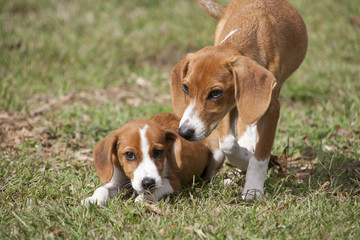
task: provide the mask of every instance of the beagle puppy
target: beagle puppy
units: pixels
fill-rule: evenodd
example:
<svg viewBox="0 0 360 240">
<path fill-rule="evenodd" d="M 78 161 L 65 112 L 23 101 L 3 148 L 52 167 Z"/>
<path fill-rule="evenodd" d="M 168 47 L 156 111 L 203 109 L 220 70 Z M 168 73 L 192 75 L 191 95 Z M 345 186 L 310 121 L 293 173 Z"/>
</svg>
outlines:
<svg viewBox="0 0 360 240">
<path fill-rule="evenodd" d="M 208 137 L 219 124 L 220 130 L 220 148 L 231 164 L 246 172 L 246 181 L 242 193 L 243 199 L 252 200 L 262 195 L 269 161 L 274 140 L 280 111 L 280 105 L 278 99 L 282 85 L 286 80 L 301 64 L 306 54 L 308 41 L 306 27 L 300 15 L 290 4 L 283 0 L 234 0 L 225 8 L 211 0 L 199 0 L 203 8 L 212 16 L 219 19 L 215 32 L 214 45 L 205 47 L 197 52 L 188 54 L 173 68 L 170 78 L 173 112 L 181 118 L 179 126 L 179 135 L 190 141 L 200 141 Z"/>
<path fill-rule="evenodd" d="M 134 202 L 145 201 L 156 201 L 165 196 L 180 191 L 181 185 L 192 183 L 194 176 L 199 177 L 209 178 L 213 177 L 224 161 L 224 155 L 218 148 L 218 132 L 214 132 L 210 137 L 203 141 L 197 142 L 190 142 L 180 138 L 177 133 L 179 124 L 179 120 L 175 115 L 168 113 L 161 113 L 147 120 L 134 120 L 129 122 L 119 129 L 113 132 L 98 143 L 94 149 L 94 157 L 97 173 L 101 180 L 105 185 L 96 189 L 93 195 L 82 201 L 82 204 L 95 203 L 98 205 L 106 205 L 108 199 L 116 195 L 120 189 L 131 186 L 138 195 Z"/>
</svg>

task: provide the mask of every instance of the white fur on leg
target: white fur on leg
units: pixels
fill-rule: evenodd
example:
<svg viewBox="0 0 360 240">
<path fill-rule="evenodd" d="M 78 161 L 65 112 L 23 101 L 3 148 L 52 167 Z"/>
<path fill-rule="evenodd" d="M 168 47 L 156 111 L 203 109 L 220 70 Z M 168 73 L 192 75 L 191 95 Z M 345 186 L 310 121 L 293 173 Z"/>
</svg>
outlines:
<svg viewBox="0 0 360 240">
<path fill-rule="evenodd" d="M 229 161 L 232 165 L 238 168 L 242 171 L 246 171 L 248 167 L 249 160 L 253 155 L 253 153 L 244 148 L 239 145 L 235 137 L 231 134 L 230 134 L 223 141 L 219 143 L 221 151 L 223 152 Z"/>
<path fill-rule="evenodd" d="M 139 203 L 143 201 L 148 201 L 155 202 L 167 195 L 174 193 L 174 191 L 168 179 L 163 178 L 162 181 L 162 186 L 158 187 L 154 192 L 155 193 L 149 194 L 142 193 L 135 199 L 135 203 Z"/>
<path fill-rule="evenodd" d="M 247 126 L 245 131 L 242 136 L 240 136 L 238 140 L 238 144 L 242 147 L 247 149 L 248 151 L 252 152 L 256 151 L 255 150 L 257 139 L 257 126 L 256 124 L 252 124 Z"/>
<path fill-rule="evenodd" d="M 123 187 L 124 185 L 128 180 L 128 179 L 125 174 L 115 167 L 114 168 L 114 172 L 112 178 L 109 183 L 106 184 L 96 189 L 93 195 L 81 201 L 81 205 L 86 205 L 90 203 L 96 204 L 101 206 L 105 206 L 107 202 L 108 198 L 112 198 L 113 197 L 118 193 L 119 189 Z"/>
<path fill-rule="evenodd" d="M 268 165 L 270 158 L 265 159 L 267 160 L 261 161 L 257 160 L 254 156 L 250 158 L 250 159 L 246 175 L 246 180 L 244 188 L 242 194 L 242 198 L 245 200 L 253 200 L 257 198 L 261 198 L 264 192 L 263 188 L 266 177 L 268 166 Z"/>
<path fill-rule="evenodd" d="M 82 205 L 86 205 L 90 203 L 95 204 L 102 206 L 105 206 L 109 197 L 109 189 L 108 189 L 104 186 L 97 188 L 92 196 L 85 199 L 81 201 L 81 202 Z"/>
</svg>

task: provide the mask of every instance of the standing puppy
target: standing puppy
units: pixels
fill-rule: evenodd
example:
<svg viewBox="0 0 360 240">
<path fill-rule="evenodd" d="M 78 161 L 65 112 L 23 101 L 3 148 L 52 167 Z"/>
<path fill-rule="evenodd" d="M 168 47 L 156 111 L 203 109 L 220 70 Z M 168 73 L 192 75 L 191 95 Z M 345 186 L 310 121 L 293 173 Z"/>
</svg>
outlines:
<svg viewBox="0 0 360 240">
<path fill-rule="evenodd" d="M 190 53 L 175 66 L 171 74 L 172 105 L 175 114 L 181 117 L 179 132 L 180 136 L 191 141 L 198 141 L 207 138 L 220 122 L 220 147 L 231 164 L 247 172 L 243 195 L 244 199 L 251 200 L 263 193 L 263 188 L 272 147 L 274 141 L 280 110 L 280 105 L 278 99 L 282 85 L 285 81 L 301 64 L 305 56 L 307 48 L 307 34 L 305 25 L 301 17 L 291 5 L 282 0 L 234 0 L 225 8 L 210 0 L 200 0 L 202 7 L 212 16 L 219 19 L 215 32 L 215 46 L 208 46 L 195 53 Z"/>
<path fill-rule="evenodd" d="M 223 162 L 224 156 L 222 152 L 218 150 L 218 133 L 214 132 L 208 139 L 200 142 L 189 142 L 181 138 L 177 135 L 179 120 L 175 115 L 167 113 L 161 113 L 147 120 L 134 120 L 126 124 L 118 130 L 114 131 L 98 143 L 94 150 L 95 165 L 98 174 L 101 180 L 105 185 L 96 189 L 92 197 L 87 198 L 81 203 L 86 204 L 89 202 L 101 205 L 105 205 L 108 199 L 116 195 L 120 189 L 125 187 L 130 186 L 139 194 L 135 201 L 140 201 L 145 200 L 156 201 L 164 196 L 180 190 L 181 185 L 192 183 L 194 176 L 199 177 L 211 178 Z"/>
</svg>

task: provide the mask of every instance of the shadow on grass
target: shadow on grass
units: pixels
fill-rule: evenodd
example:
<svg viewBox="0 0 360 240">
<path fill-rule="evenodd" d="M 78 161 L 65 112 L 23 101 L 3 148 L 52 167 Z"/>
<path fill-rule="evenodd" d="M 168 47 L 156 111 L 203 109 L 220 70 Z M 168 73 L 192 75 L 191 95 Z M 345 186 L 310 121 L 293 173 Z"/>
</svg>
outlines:
<svg viewBox="0 0 360 240">
<path fill-rule="evenodd" d="M 278 166 L 270 170 L 270 175 L 266 182 L 266 189 L 269 194 L 273 196 L 282 194 L 288 192 L 296 196 L 305 196 L 313 192 L 323 192 L 335 196 L 343 195 L 352 197 L 360 194 L 360 163 L 357 159 L 354 153 L 344 152 L 323 152 L 321 148 L 318 149 L 307 147 L 300 152 L 300 156 L 305 156 L 286 163 L 288 164 L 285 169 Z M 297 166 L 296 161 L 300 162 Z M 295 166 L 291 164 L 295 162 Z"/>
</svg>

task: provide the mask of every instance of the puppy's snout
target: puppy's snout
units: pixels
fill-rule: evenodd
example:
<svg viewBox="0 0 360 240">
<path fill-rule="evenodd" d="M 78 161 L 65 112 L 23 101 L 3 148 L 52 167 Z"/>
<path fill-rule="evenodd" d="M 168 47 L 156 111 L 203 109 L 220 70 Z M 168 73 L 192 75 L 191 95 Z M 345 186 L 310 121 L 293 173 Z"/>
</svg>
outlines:
<svg viewBox="0 0 360 240">
<path fill-rule="evenodd" d="M 142 180 L 141 185 L 144 190 L 150 190 L 154 188 L 156 184 L 155 179 L 153 178 L 146 177 Z"/>
<path fill-rule="evenodd" d="M 196 130 L 188 126 L 184 125 L 180 127 L 178 132 L 180 136 L 187 140 L 191 140 L 193 138 L 195 131 Z"/>
</svg>

